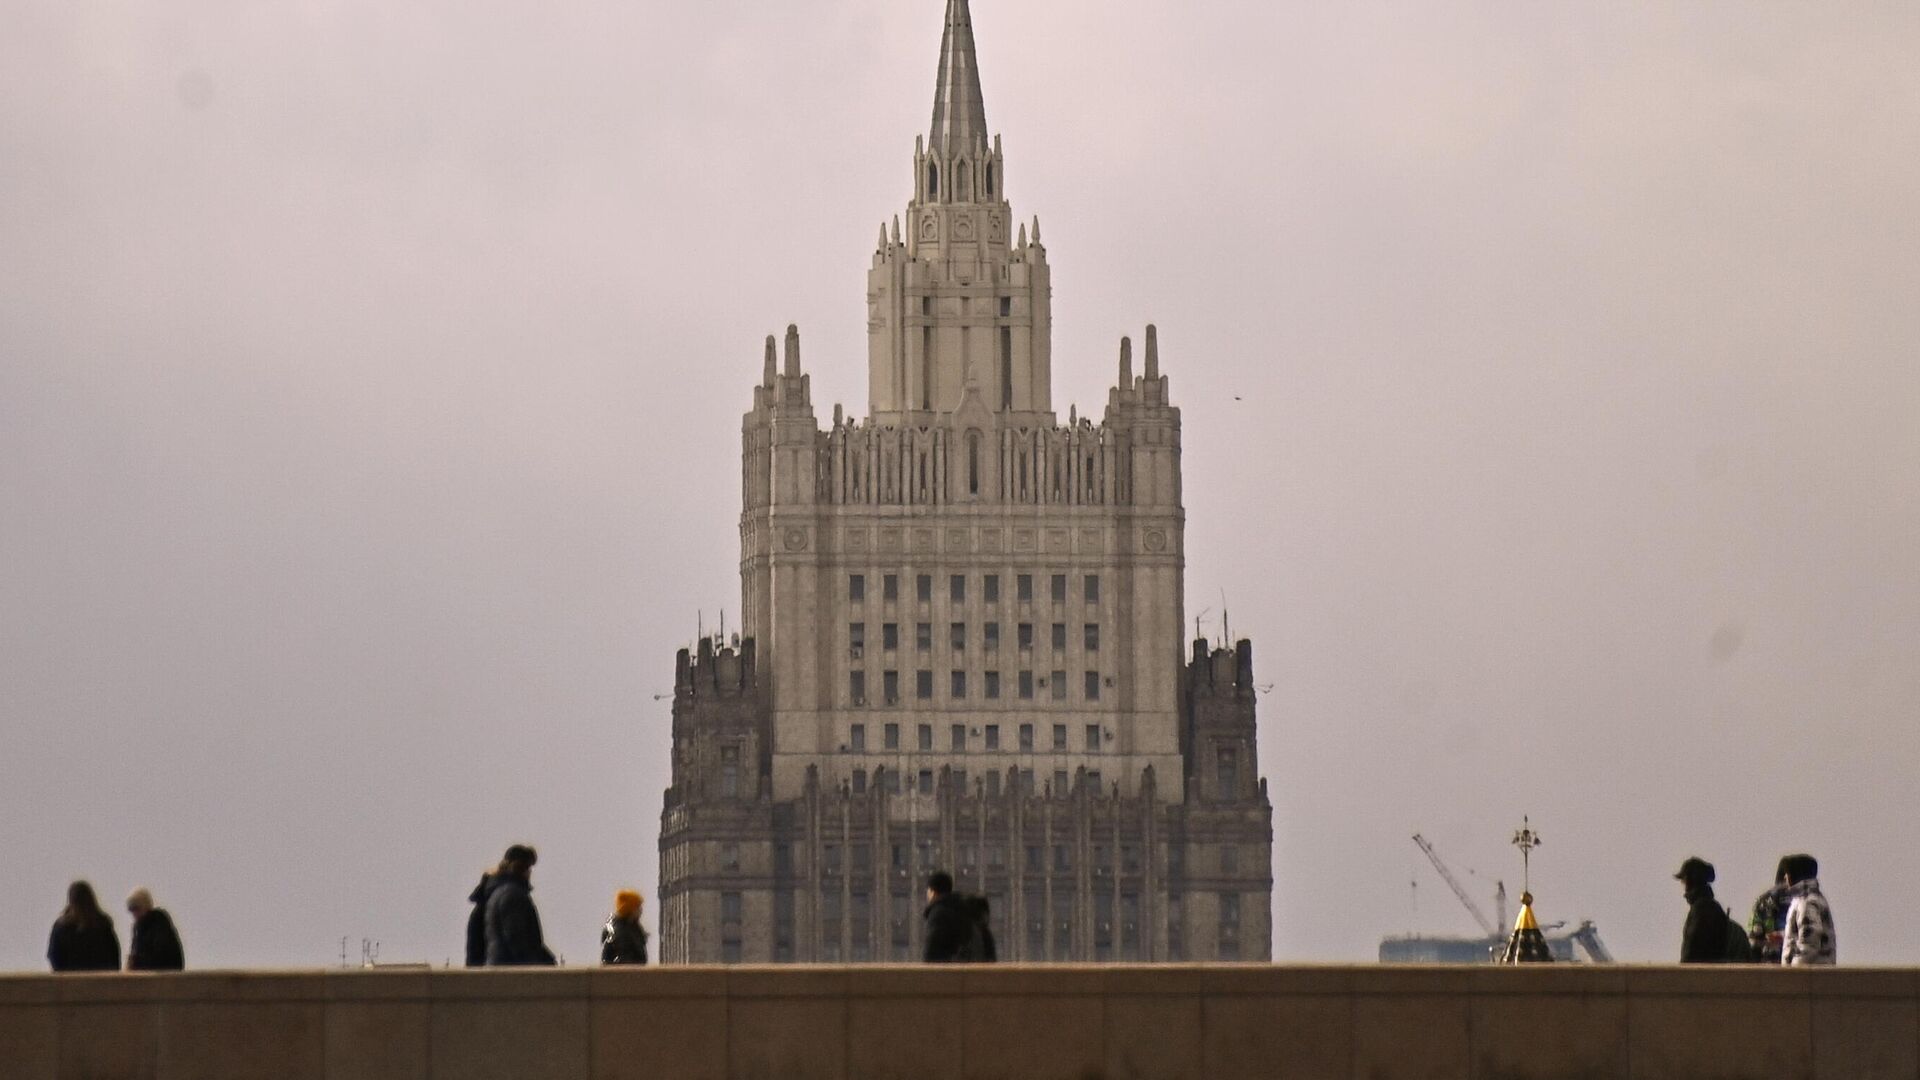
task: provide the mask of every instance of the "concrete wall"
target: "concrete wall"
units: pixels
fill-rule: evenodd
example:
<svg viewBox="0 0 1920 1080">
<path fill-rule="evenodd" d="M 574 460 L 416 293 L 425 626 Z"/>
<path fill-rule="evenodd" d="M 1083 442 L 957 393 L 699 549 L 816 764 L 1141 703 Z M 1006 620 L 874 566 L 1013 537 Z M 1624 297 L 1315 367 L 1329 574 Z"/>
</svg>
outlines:
<svg viewBox="0 0 1920 1080">
<path fill-rule="evenodd" d="M 372 972 L 0 977 L 0 1075 L 10 1080 L 184 1080 L 351 1078 L 355 1080 L 532 1080 L 900 1078 L 1269 1078 L 1553 1080 L 1913 1080 L 1920 1075 L 1920 971 L 1601 968 L 1244 967 L 761 968 L 514 972 Z"/>
</svg>

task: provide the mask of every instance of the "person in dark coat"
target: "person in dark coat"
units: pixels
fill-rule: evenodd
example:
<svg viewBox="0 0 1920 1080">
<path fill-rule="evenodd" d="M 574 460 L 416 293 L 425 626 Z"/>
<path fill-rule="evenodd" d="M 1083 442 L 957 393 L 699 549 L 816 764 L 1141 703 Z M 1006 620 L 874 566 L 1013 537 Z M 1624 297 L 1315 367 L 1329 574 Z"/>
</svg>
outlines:
<svg viewBox="0 0 1920 1080">
<path fill-rule="evenodd" d="M 538 912 L 531 898 L 530 874 L 538 856 L 530 846 L 514 845 L 507 852 L 495 877 L 494 887 L 485 901 L 486 966 L 554 966 L 557 959 L 545 945 Z"/>
<path fill-rule="evenodd" d="M 1689 905 L 1689 912 L 1684 925 L 1680 963 L 1717 963 L 1726 961 L 1729 936 L 1729 916 L 1716 900 L 1712 885 L 1716 872 L 1711 864 L 1697 857 L 1689 857 L 1674 877 L 1683 883 L 1683 894 Z"/>
<path fill-rule="evenodd" d="M 968 959 L 972 962 L 992 963 L 997 962 L 997 945 L 990 927 L 990 906 L 986 896 L 968 896 L 965 901 L 969 917 L 973 923 L 973 938 L 970 946 Z"/>
<path fill-rule="evenodd" d="M 647 961 L 647 934 L 640 920 L 642 897 L 637 891 L 623 890 L 616 894 L 614 910 L 602 932 L 602 963 L 608 965 L 645 965 Z"/>
<path fill-rule="evenodd" d="M 85 881 L 75 881 L 68 888 L 68 903 L 52 927 L 47 954 L 48 960 L 54 972 L 117 971 L 121 968 L 120 943 L 111 917 L 102 909 L 90 884 Z"/>
<path fill-rule="evenodd" d="M 482 967 L 486 965 L 486 903 L 493 890 L 498 871 L 490 870 L 483 873 L 479 883 L 468 897 L 472 907 L 467 926 L 465 966 L 470 967 Z"/>
<path fill-rule="evenodd" d="M 928 878 L 926 890 L 928 903 L 922 914 L 925 928 L 923 958 L 926 963 L 952 963 L 967 960 L 965 953 L 973 936 L 974 923 L 963 898 L 954 892 L 952 876 L 943 871 L 937 871 Z"/>
<path fill-rule="evenodd" d="M 127 908 L 133 919 L 130 936 L 131 942 L 126 968 L 131 971 L 178 971 L 184 969 L 184 950 L 175 926 L 168 912 L 155 907 L 149 890 L 139 887 L 127 898 Z"/>
</svg>

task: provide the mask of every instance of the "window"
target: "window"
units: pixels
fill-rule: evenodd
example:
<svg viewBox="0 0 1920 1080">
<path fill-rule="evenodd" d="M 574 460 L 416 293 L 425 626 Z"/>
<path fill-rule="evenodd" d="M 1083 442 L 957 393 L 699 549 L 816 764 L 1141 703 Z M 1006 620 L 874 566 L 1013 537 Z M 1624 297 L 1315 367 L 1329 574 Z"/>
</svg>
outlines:
<svg viewBox="0 0 1920 1080">
<path fill-rule="evenodd" d="M 1065 700 L 1067 696 L 1067 687 L 1065 679 L 1065 671 L 1055 670 L 1049 676 L 1053 700 Z"/>
<path fill-rule="evenodd" d="M 931 751 L 933 747 L 932 725 L 928 724 L 920 724 L 917 728 L 917 746 L 920 751 Z"/>
<path fill-rule="evenodd" d="M 931 601 L 932 585 L 932 575 L 922 574 L 916 577 L 916 596 L 918 601 L 925 603 Z"/>
<path fill-rule="evenodd" d="M 900 746 L 900 725 L 896 723 L 889 723 L 884 726 L 883 736 L 884 740 L 884 748 L 888 750 L 898 750 Z M 891 676 L 895 673 L 887 673 Z"/>
<path fill-rule="evenodd" d="M 1052 729 L 1052 749 L 1056 751 L 1066 751 L 1068 747 L 1068 739 L 1067 726 L 1063 724 L 1053 724 Z"/>
<path fill-rule="evenodd" d="M 849 673 L 849 694 L 851 702 L 856 705 L 864 704 L 866 694 L 865 671 L 854 671 Z"/>
<path fill-rule="evenodd" d="M 723 872 L 737 872 L 740 868 L 739 845 L 733 842 L 727 842 L 720 845 L 720 864 Z"/>
<path fill-rule="evenodd" d="M 885 782 L 883 787 L 890 794 L 897 795 L 901 793 L 902 788 L 899 770 L 884 770 Z"/>
<path fill-rule="evenodd" d="M 1065 623 L 1053 623 L 1051 630 L 1051 640 L 1052 648 L 1057 652 L 1064 652 L 1067 646 L 1067 628 Z"/>
<path fill-rule="evenodd" d="M 823 847 L 823 872 L 825 876 L 836 877 L 840 875 L 842 868 L 842 855 L 841 846 L 837 843 L 825 843 Z"/>
<path fill-rule="evenodd" d="M 953 724 L 950 728 L 951 749 L 956 752 L 965 751 L 967 742 L 967 727 L 963 724 Z M 955 672 L 956 676 L 964 677 L 964 672 Z M 964 696 L 964 683 L 961 682 L 962 692 L 960 696 Z"/>
<path fill-rule="evenodd" d="M 1000 695 L 1000 673 L 996 671 L 988 671 L 983 674 L 984 682 L 983 695 L 989 699 L 998 699 Z"/>
<path fill-rule="evenodd" d="M 849 600 L 853 602 L 864 602 L 865 588 L 865 579 L 863 574 L 852 574 L 849 578 Z"/>
<path fill-rule="evenodd" d="M 1085 603 L 1091 605 L 1100 603 L 1100 577 L 1096 574 L 1090 574 L 1085 577 L 1084 590 Z"/>
<path fill-rule="evenodd" d="M 883 650 L 888 651 L 894 651 L 898 649 L 899 643 L 899 632 L 898 623 L 883 623 Z"/>
<path fill-rule="evenodd" d="M 720 753 L 721 765 L 721 795 L 728 798 L 737 797 L 740 793 L 740 750 L 738 746 L 722 746 Z"/>
<path fill-rule="evenodd" d="M 997 652 L 999 647 L 999 624 L 995 622 L 984 623 L 983 636 L 983 646 L 986 652 Z"/>
<path fill-rule="evenodd" d="M 1051 578 L 1051 598 L 1053 603 L 1057 605 L 1065 605 L 1067 590 L 1067 576 L 1063 574 L 1054 574 Z"/>
<path fill-rule="evenodd" d="M 1020 671 L 1018 678 L 1018 695 L 1020 699 L 1031 700 L 1034 696 L 1034 688 L 1033 673 L 1029 671 Z M 1031 749 L 1030 740 L 1027 740 L 1027 745 L 1023 745 L 1022 749 Z M 1023 729 L 1030 731 L 1031 725 L 1023 725 Z"/>
<path fill-rule="evenodd" d="M 852 774 L 851 791 L 856 795 L 865 793 L 867 789 L 868 775 L 866 769 L 855 769 Z"/>
<path fill-rule="evenodd" d="M 950 626 L 950 645 L 955 652 L 964 651 L 966 642 L 966 624 L 962 622 L 952 622 Z"/>
<path fill-rule="evenodd" d="M 849 651 L 851 657 L 857 659 L 863 657 L 865 642 L 865 624 L 861 622 L 849 623 Z"/>
<path fill-rule="evenodd" d="M 998 574 L 987 574 L 983 580 L 983 595 L 985 602 L 991 604 L 999 602 L 999 593 L 1000 579 Z"/>
<path fill-rule="evenodd" d="M 923 652 L 930 651 L 932 638 L 931 623 L 924 622 L 916 624 L 916 650 Z"/>
<path fill-rule="evenodd" d="M 1017 599 L 1022 602 L 1031 602 L 1033 598 L 1033 580 L 1031 574 L 1019 574 L 1016 579 L 1017 591 Z"/>
<path fill-rule="evenodd" d="M 850 735 L 850 748 L 855 752 L 863 752 L 866 748 L 866 728 L 864 723 L 851 724 Z"/>
<path fill-rule="evenodd" d="M 1034 638 L 1034 628 L 1032 623 L 1020 623 L 1017 630 L 1018 642 L 1018 648 L 1023 651 L 1029 651 L 1033 648 Z"/>
<path fill-rule="evenodd" d="M 1097 652 L 1100 647 L 1100 628 L 1098 623 L 1089 623 L 1084 625 L 1083 632 L 1083 646 L 1086 651 Z"/>
<path fill-rule="evenodd" d="M 933 695 L 933 679 L 931 670 L 923 670 L 916 671 L 916 697 L 920 700 L 930 700 Z"/>
<path fill-rule="evenodd" d="M 999 298 L 999 313 L 1001 317 L 1009 317 L 1011 313 L 1011 306 L 1012 302 L 1010 297 L 1003 296 Z M 987 167 L 987 175 L 988 193 L 991 194 L 992 178 L 993 167 L 990 163 Z"/>
<path fill-rule="evenodd" d="M 899 589 L 898 574 L 885 574 L 883 578 L 883 599 L 888 602 L 893 602 L 898 600 Z"/>
<path fill-rule="evenodd" d="M 998 798 L 1001 793 L 1001 775 L 996 771 L 987 773 L 985 780 L 986 795 L 990 798 Z"/>
<path fill-rule="evenodd" d="M 933 773 L 931 769 L 921 769 L 918 775 L 918 790 L 921 795 L 932 795 L 934 788 Z M 930 863 L 923 862 L 923 865 L 930 865 Z"/>
<path fill-rule="evenodd" d="M 1089 670 L 1084 673 L 1085 699 L 1090 702 L 1100 700 L 1101 678 L 1099 671 Z"/>
<path fill-rule="evenodd" d="M 987 750 L 994 751 L 999 749 L 999 724 L 988 724 L 984 730 L 985 746 Z M 997 673 L 989 672 L 988 677 L 990 686 L 997 692 Z"/>
<path fill-rule="evenodd" d="M 1036 792 L 1035 772 L 1031 769 L 1019 770 L 1020 792 L 1028 796 L 1033 796 Z"/>
<path fill-rule="evenodd" d="M 1053 846 L 1054 868 L 1055 872 L 1065 872 L 1072 870 L 1071 850 L 1067 845 L 1057 844 Z"/>
<path fill-rule="evenodd" d="M 1084 729 L 1085 745 L 1086 752 L 1097 753 L 1101 751 L 1102 735 L 1100 724 L 1087 724 Z"/>
<path fill-rule="evenodd" d="M 884 700 L 887 705 L 894 705 L 900 700 L 899 675 L 897 671 L 890 670 L 883 673 L 883 688 Z M 889 725 L 890 730 L 896 725 Z M 891 741 L 888 748 L 892 748 Z"/>
<path fill-rule="evenodd" d="M 967 695 L 966 674 L 965 670 L 952 670 L 951 675 L 951 697 L 956 700 L 965 699 Z M 955 747 L 959 750 L 964 747 Z M 957 730 L 964 732 L 963 728 Z"/>
<path fill-rule="evenodd" d="M 741 941 L 736 937 L 731 938 L 723 938 L 721 959 L 723 964 L 739 964 L 742 960 L 742 948 Z"/>
<path fill-rule="evenodd" d="M 1019 728 L 1019 749 L 1024 752 L 1031 752 L 1034 748 L 1034 726 L 1030 723 L 1022 723 Z M 1023 683 L 1025 687 L 1022 694 L 1023 697 L 1031 697 L 1030 684 Z M 1030 681 L 1030 672 L 1022 674 Z"/>
<path fill-rule="evenodd" d="M 1097 796 L 1104 790 L 1102 773 L 1098 769 L 1086 771 L 1086 782 L 1091 792 Z"/>
<path fill-rule="evenodd" d="M 1239 871 L 1238 849 L 1236 844 L 1222 845 L 1220 853 L 1221 874 L 1229 876 L 1237 875 Z"/>
<path fill-rule="evenodd" d="M 742 894 L 738 892 L 722 892 L 721 897 L 721 918 L 723 924 L 739 924 L 742 920 Z"/>
<path fill-rule="evenodd" d="M 950 600 L 959 603 L 966 601 L 966 576 L 957 574 L 950 577 Z"/>
<path fill-rule="evenodd" d="M 1220 923 L 1223 927 L 1230 926 L 1237 926 L 1240 920 L 1240 896 L 1236 893 L 1222 893 L 1219 898 Z"/>
<path fill-rule="evenodd" d="M 1066 797 L 1070 792 L 1068 773 L 1063 769 L 1056 769 L 1053 776 L 1052 791 L 1055 797 Z"/>
<path fill-rule="evenodd" d="M 1230 748 L 1219 748 L 1217 752 L 1217 774 L 1220 793 L 1223 797 L 1229 797 L 1235 794 L 1238 788 L 1237 752 Z"/>
<path fill-rule="evenodd" d="M 964 797 L 968 792 L 968 775 L 966 769 L 954 769 L 951 774 L 955 790 Z"/>
</svg>

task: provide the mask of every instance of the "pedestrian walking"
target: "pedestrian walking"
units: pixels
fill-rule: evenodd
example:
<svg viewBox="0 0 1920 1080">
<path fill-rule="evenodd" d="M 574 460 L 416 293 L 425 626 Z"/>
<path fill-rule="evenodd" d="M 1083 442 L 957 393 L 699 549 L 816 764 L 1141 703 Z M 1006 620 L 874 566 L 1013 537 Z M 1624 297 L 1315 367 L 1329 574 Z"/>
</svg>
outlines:
<svg viewBox="0 0 1920 1080">
<path fill-rule="evenodd" d="M 1791 856 L 1783 856 L 1778 864 L 1773 885 L 1756 900 L 1748 926 L 1750 946 L 1755 957 L 1761 963 L 1779 965 L 1782 960 L 1782 947 L 1790 898 L 1787 870 Z"/>
<path fill-rule="evenodd" d="M 1712 885 L 1716 875 L 1713 865 L 1697 857 L 1689 857 L 1674 876 L 1683 883 L 1683 894 L 1690 907 L 1684 926 L 1680 963 L 1742 962 L 1748 959 L 1745 931 L 1734 923 L 1728 913 L 1716 900 Z"/>
<path fill-rule="evenodd" d="M 602 963 L 608 965 L 645 965 L 647 961 L 647 934 L 639 919 L 644 898 L 635 890 L 622 890 L 616 894 L 613 912 L 602 931 Z"/>
<path fill-rule="evenodd" d="M 127 899 L 127 909 L 133 919 L 130 931 L 130 947 L 126 968 L 131 971 L 178 971 L 184 969 L 184 950 L 175 925 L 168 912 L 155 906 L 149 890 L 143 887 L 134 890 Z"/>
<path fill-rule="evenodd" d="M 497 869 L 483 871 L 480 881 L 468 898 L 472 908 L 467 925 L 465 967 L 483 967 L 487 964 L 486 903 L 493 890 L 497 874 Z"/>
<path fill-rule="evenodd" d="M 524 845 L 514 845 L 508 849 L 495 876 L 494 886 L 485 902 L 486 966 L 554 966 L 557 960 L 545 945 L 538 912 L 531 898 L 530 872 L 537 861 L 535 849 Z"/>
<path fill-rule="evenodd" d="M 923 911 L 924 933 L 923 960 L 928 963 L 951 963 L 966 960 L 963 954 L 972 936 L 973 921 L 962 898 L 954 892 L 954 885 L 951 875 L 944 871 L 936 871 L 928 878 L 926 886 L 927 905 Z"/>
<path fill-rule="evenodd" d="M 1789 905 L 1783 934 L 1782 963 L 1788 966 L 1817 965 L 1834 965 L 1837 961 L 1837 939 L 1831 910 L 1818 882 L 1818 861 L 1810 855 L 1801 854 L 1789 857 L 1787 870 Z"/>
<path fill-rule="evenodd" d="M 985 896 L 971 895 L 966 898 L 967 910 L 973 925 L 973 937 L 968 950 L 970 962 L 990 963 L 997 962 L 997 947 L 990 925 L 990 904 Z"/>
<path fill-rule="evenodd" d="M 120 944 L 113 920 L 101 907 L 91 884 L 83 880 L 71 883 L 67 893 L 67 904 L 53 926 L 46 955 L 54 972 L 117 971 L 121 968 Z"/>
</svg>

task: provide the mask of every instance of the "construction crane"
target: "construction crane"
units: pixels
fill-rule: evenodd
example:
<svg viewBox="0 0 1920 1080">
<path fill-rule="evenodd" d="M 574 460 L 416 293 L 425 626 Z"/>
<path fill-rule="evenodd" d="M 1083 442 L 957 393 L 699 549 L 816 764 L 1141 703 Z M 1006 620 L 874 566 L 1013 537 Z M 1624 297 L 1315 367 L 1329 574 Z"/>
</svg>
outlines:
<svg viewBox="0 0 1920 1080">
<path fill-rule="evenodd" d="M 1462 904 L 1474 918 L 1488 938 L 1498 937 L 1500 932 L 1487 918 L 1484 913 L 1452 874 L 1431 844 L 1418 833 L 1411 837 L 1427 857 L 1441 877 L 1449 886 Z"/>
</svg>

